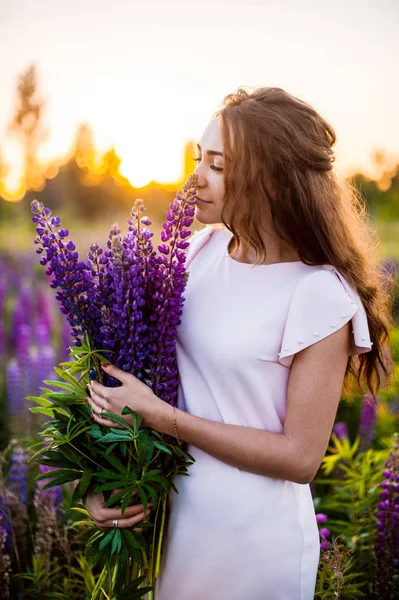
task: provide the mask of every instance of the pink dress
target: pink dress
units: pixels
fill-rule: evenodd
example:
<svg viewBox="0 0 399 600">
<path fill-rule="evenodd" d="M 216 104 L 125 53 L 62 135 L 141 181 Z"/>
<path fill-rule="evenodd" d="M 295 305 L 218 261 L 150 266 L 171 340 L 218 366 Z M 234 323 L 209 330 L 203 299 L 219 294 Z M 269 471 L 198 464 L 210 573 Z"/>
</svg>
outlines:
<svg viewBox="0 0 399 600">
<path fill-rule="evenodd" d="M 291 364 L 295 353 L 325 338 L 351 320 L 353 332 L 351 354 L 365 353 L 371 349 L 367 317 L 358 295 L 332 266 L 308 266 L 299 261 L 253 267 L 235 260 L 228 255 L 227 244 L 232 234 L 226 228 L 218 229 L 207 226 L 192 237 L 187 262 L 190 273 L 185 293 L 186 300 L 178 334 L 177 355 L 181 379 L 178 407 L 190 413 L 219 422 L 252 427 L 274 432 L 282 432 L 285 418 L 287 387 Z M 180 494 L 170 493 L 170 518 L 165 540 L 160 572 L 155 589 L 155 600 L 313 600 L 319 557 L 319 538 L 310 486 L 254 474 L 231 466 L 190 445 L 187 449 L 197 461 L 189 469 L 189 476 L 174 478 Z"/>
</svg>

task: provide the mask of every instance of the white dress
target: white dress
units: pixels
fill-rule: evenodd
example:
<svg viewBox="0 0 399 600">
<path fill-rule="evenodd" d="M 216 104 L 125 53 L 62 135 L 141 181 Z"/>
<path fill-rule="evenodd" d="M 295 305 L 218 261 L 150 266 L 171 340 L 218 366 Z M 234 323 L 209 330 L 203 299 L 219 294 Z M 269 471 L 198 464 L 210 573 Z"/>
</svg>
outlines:
<svg viewBox="0 0 399 600">
<path fill-rule="evenodd" d="M 334 268 L 329 266 L 308 266 L 299 261 L 253 267 L 235 260 L 228 255 L 227 244 L 232 234 L 225 228 L 217 229 L 207 226 L 192 238 L 187 261 L 190 273 L 186 289 L 182 321 L 178 329 L 177 356 L 181 380 L 178 407 L 192 414 L 219 422 L 252 427 L 282 433 L 286 410 L 287 383 L 294 354 L 328 336 L 352 319 L 353 336 L 351 354 L 367 353 L 371 348 L 366 314 L 357 294 Z M 174 478 L 179 494 L 170 492 L 170 517 L 165 539 L 160 572 L 155 588 L 155 600 L 313 600 L 319 557 L 319 538 L 310 486 L 254 474 L 231 466 L 190 445 L 187 449 L 197 461 L 189 469 L 189 476 Z"/>
</svg>

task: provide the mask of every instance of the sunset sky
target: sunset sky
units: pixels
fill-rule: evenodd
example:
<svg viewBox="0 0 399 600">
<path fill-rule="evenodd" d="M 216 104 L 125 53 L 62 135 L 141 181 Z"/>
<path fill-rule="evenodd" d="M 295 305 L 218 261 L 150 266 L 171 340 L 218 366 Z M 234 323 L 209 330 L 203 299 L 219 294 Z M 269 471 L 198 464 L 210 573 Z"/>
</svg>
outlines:
<svg viewBox="0 0 399 600">
<path fill-rule="evenodd" d="M 338 136 L 337 155 L 339 168 L 343 174 L 359 169 L 373 174 L 372 154 L 375 149 L 384 149 L 392 161 L 399 160 L 399 4 L 397 0 L 177 0 L 9 0 L 0 0 L 0 149 L 11 170 L 7 183 L 9 191 L 16 187 L 21 171 L 20 145 L 5 131 L 13 114 L 18 76 L 33 62 L 38 67 L 40 96 L 46 101 L 44 124 L 49 133 L 39 152 L 43 162 L 65 155 L 70 149 L 79 124 L 85 121 L 93 127 L 96 146 L 103 152 L 113 145 L 122 159 L 121 172 L 137 187 L 152 179 L 162 182 L 172 182 L 182 176 L 184 143 L 189 139 L 199 139 L 211 115 L 225 95 L 241 85 L 281 87 L 313 105 L 334 127 Z"/>
</svg>

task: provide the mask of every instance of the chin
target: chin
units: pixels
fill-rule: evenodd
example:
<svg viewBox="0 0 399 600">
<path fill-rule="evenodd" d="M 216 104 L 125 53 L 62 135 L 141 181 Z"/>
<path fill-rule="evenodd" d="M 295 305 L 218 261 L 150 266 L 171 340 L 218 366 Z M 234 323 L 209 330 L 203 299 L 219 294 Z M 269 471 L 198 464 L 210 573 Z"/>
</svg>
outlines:
<svg viewBox="0 0 399 600">
<path fill-rule="evenodd" d="M 216 216 L 216 218 L 212 211 L 203 210 L 197 206 L 196 207 L 195 216 L 195 220 L 200 223 L 206 225 L 216 224 L 221 223 L 221 219 Z"/>
</svg>

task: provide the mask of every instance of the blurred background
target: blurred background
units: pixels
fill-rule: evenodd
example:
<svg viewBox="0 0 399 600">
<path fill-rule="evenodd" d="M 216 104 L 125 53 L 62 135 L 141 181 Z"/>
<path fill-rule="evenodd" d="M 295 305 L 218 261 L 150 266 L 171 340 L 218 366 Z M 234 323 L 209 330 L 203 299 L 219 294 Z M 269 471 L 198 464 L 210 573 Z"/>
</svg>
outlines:
<svg viewBox="0 0 399 600">
<path fill-rule="evenodd" d="M 52 375 L 52 365 L 66 358 L 70 335 L 33 248 L 34 226 L 31 221 L 30 202 L 36 197 L 60 216 L 80 251 L 86 252 L 90 241 L 103 244 L 114 220 L 124 227 L 135 199 L 142 198 L 157 237 L 167 206 L 194 168 L 194 147 L 211 115 L 226 95 L 241 86 L 278 86 L 309 103 L 337 130 L 336 167 L 340 177 L 352 181 L 366 198 L 369 217 L 380 238 L 377 250 L 382 267 L 396 276 L 399 257 L 399 79 L 396 74 L 399 56 L 399 5 L 397 0 L 202 0 L 144 0 L 68 0 L 0 0 L 0 449 L 6 449 L 3 476 L 8 484 L 12 465 L 24 465 L 23 452 L 37 435 L 38 424 L 24 397 L 38 394 L 42 380 Z M 362 448 L 384 447 L 399 425 L 399 399 L 397 383 L 380 397 L 379 405 L 369 410 L 361 397 L 342 403 L 336 420 L 344 423 L 351 440 L 358 434 L 363 418 Z M 394 358 L 399 359 L 398 327 L 393 330 Z M 395 317 L 397 325 L 399 299 L 395 299 Z"/>
<path fill-rule="evenodd" d="M 31 416 L 26 413 L 25 393 L 36 393 L 45 373 L 50 375 L 54 361 L 64 358 L 70 338 L 34 250 L 30 203 L 36 197 L 61 217 L 81 253 L 87 252 L 89 241 L 103 243 L 113 221 L 124 227 L 135 199 L 142 198 L 157 238 L 168 204 L 194 168 L 195 144 L 224 96 L 240 86 L 279 86 L 313 105 L 337 130 L 336 168 L 340 177 L 349 179 L 360 189 L 367 202 L 369 217 L 379 236 L 378 253 L 383 267 L 395 273 L 399 254 L 399 79 L 395 76 L 399 51 L 399 4 L 394 0 L 315 1 L 204 0 L 200 3 L 178 0 L 163 3 L 159 0 L 71 1 L 67 4 L 50 0 L 0 2 L 0 55 L 2 90 L 0 97 L 0 344 L 2 382 L 0 443 L 4 445 L 15 427 L 21 433 L 30 431 Z"/>
</svg>

